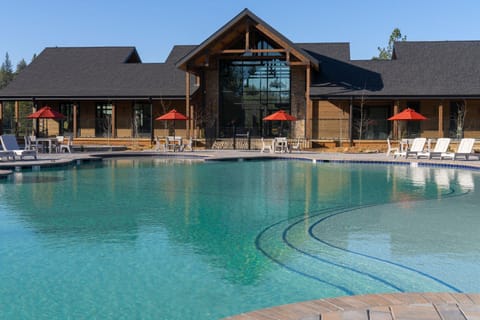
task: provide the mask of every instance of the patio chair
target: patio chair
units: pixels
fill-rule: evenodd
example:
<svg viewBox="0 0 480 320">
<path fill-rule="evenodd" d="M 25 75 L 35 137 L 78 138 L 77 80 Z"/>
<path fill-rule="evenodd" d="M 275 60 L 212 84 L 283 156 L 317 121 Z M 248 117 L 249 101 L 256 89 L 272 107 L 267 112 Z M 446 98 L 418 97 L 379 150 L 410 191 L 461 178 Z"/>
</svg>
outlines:
<svg viewBox="0 0 480 320">
<path fill-rule="evenodd" d="M 38 152 L 43 152 L 43 144 L 38 144 L 36 140 L 36 136 L 34 135 L 24 136 L 25 144 L 25 150 L 35 150 Z"/>
<path fill-rule="evenodd" d="M 296 151 L 301 151 L 301 144 L 300 139 L 296 139 L 296 142 L 290 146 L 289 151 L 290 153 L 295 150 Z"/>
<path fill-rule="evenodd" d="M 72 146 L 73 140 L 70 136 L 57 136 L 56 139 L 56 151 L 59 153 L 66 152 L 71 153 Z"/>
<path fill-rule="evenodd" d="M 262 146 L 260 152 L 263 153 L 264 151 L 268 151 L 269 153 L 273 153 L 273 149 L 272 144 L 267 144 L 264 139 L 263 137 L 261 138 Z"/>
<path fill-rule="evenodd" d="M 32 143 L 32 138 L 29 136 L 24 136 L 24 142 L 25 150 L 33 150 L 35 147 L 34 143 Z"/>
<path fill-rule="evenodd" d="M 15 156 L 19 156 L 22 161 L 24 156 L 32 156 L 36 161 L 37 157 L 37 151 L 35 150 L 25 150 L 20 148 L 17 141 L 15 136 L 13 135 L 4 135 L 0 136 L 0 141 L 4 150 L 13 152 Z"/>
<path fill-rule="evenodd" d="M 388 147 L 386 154 L 387 157 L 389 157 L 390 153 L 394 152 L 395 153 L 399 153 L 400 151 L 399 147 L 392 147 L 392 144 L 390 138 L 387 138 L 387 149 Z"/>
<path fill-rule="evenodd" d="M 426 142 L 426 138 L 415 138 L 410 149 L 406 151 L 405 156 L 405 158 L 408 158 L 409 155 L 413 155 L 417 156 L 419 154 L 417 153 L 423 152 Z"/>
<path fill-rule="evenodd" d="M 274 139 L 273 146 L 273 151 L 276 153 L 284 153 L 288 152 L 288 143 L 286 138 L 284 137 L 278 137 Z"/>
<path fill-rule="evenodd" d="M 446 152 L 441 154 L 442 160 L 443 158 L 455 160 L 459 157 L 463 157 L 466 159 L 464 160 L 469 160 L 470 156 L 475 156 L 480 158 L 479 155 L 475 155 L 473 151 L 473 147 L 475 143 L 475 139 L 473 138 L 462 138 L 456 152 Z"/>
<path fill-rule="evenodd" d="M 443 160 L 442 154 L 446 153 L 448 149 L 451 139 L 449 138 L 439 138 L 436 143 L 433 151 L 422 152 L 418 152 L 416 156 L 417 158 L 422 157 L 426 157 L 430 159 L 435 158 L 433 157 L 438 157 Z"/>
<path fill-rule="evenodd" d="M 180 151 L 192 151 L 193 153 L 193 140 L 191 137 L 189 138 L 187 143 L 181 145 L 180 147 Z"/>
<path fill-rule="evenodd" d="M 160 151 L 161 148 L 163 148 L 163 151 L 166 151 L 166 141 L 165 143 L 161 143 L 161 138 L 159 137 L 155 137 L 155 145 L 154 150 L 156 151 Z"/>
</svg>

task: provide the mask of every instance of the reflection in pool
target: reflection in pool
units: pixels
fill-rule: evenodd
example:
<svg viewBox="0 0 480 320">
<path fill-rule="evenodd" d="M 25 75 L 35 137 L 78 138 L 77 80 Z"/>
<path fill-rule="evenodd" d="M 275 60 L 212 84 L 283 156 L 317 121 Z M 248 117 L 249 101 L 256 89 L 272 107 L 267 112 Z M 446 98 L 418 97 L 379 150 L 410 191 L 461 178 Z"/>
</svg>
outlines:
<svg viewBox="0 0 480 320">
<path fill-rule="evenodd" d="M 0 305 L 6 317 L 26 319 L 77 318 L 214 319 L 259 308 L 305 300 L 363 293 L 420 291 L 480 292 L 480 260 L 478 224 L 478 172 L 462 170 L 371 164 L 328 164 L 293 161 L 212 162 L 178 161 L 150 158 L 111 160 L 99 164 L 65 169 L 18 173 L 11 179 L 0 183 Z"/>
</svg>

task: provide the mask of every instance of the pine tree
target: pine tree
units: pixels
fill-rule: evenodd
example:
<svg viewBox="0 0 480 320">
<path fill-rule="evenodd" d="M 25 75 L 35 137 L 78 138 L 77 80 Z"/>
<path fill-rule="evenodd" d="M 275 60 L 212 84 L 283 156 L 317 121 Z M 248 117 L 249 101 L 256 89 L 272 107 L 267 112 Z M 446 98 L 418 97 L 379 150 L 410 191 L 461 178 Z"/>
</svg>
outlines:
<svg viewBox="0 0 480 320">
<path fill-rule="evenodd" d="M 407 37 L 408 36 L 402 36 L 401 32 L 399 28 L 395 28 L 392 32 L 390 36 L 387 48 L 384 48 L 378 47 L 379 54 L 377 57 L 373 57 L 372 59 L 377 60 L 389 60 L 392 58 L 393 50 L 394 43 L 397 41 L 406 41 Z"/>
<path fill-rule="evenodd" d="M 27 63 L 26 63 L 25 59 L 22 58 L 17 64 L 16 68 L 15 75 L 19 74 L 21 71 L 27 67 Z"/>
<path fill-rule="evenodd" d="M 5 60 L 2 64 L 0 68 L 0 88 L 4 87 L 13 79 L 14 75 L 12 67 L 12 64 L 9 57 L 8 52 L 7 52 L 5 56 Z"/>
</svg>

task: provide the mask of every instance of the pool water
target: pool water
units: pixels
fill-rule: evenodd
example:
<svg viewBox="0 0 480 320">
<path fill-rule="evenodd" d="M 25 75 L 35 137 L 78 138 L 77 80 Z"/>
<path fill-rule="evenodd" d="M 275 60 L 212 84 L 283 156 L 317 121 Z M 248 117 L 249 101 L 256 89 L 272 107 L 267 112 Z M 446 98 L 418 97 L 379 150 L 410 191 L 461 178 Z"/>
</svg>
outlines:
<svg viewBox="0 0 480 320">
<path fill-rule="evenodd" d="M 306 300 L 366 293 L 421 291 L 480 292 L 480 221 L 479 173 L 472 171 L 399 165 L 314 163 L 302 161 L 257 161 L 203 162 L 154 158 L 112 160 L 66 168 L 17 173 L 0 184 L 0 318 L 11 319 L 56 319 L 75 318 L 124 319 L 216 319 L 261 308 Z"/>
</svg>

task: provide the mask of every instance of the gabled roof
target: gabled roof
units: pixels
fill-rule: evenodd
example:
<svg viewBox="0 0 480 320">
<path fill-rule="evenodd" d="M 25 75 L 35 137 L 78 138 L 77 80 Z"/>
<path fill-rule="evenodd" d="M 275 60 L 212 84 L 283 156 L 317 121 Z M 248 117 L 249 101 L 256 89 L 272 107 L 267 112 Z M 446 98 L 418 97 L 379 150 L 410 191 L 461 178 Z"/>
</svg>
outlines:
<svg viewBox="0 0 480 320">
<path fill-rule="evenodd" d="M 348 97 L 352 96 L 379 97 L 476 97 L 480 97 L 480 41 L 422 41 L 418 42 L 403 41 L 395 43 L 393 60 L 355 60 L 347 61 L 333 57 L 319 56 L 323 70 L 315 76 L 312 83 L 311 95 L 319 97 Z"/>
<path fill-rule="evenodd" d="M 267 30 L 278 42 L 282 45 L 298 52 L 301 55 L 310 61 L 310 62 L 317 70 L 319 66 L 317 60 L 307 52 L 295 44 L 249 10 L 245 9 L 222 27 L 176 63 L 176 66 L 182 69 L 186 70 L 186 67 L 189 61 L 209 48 L 210 45 L 218 42 L 220 38 L 230 31 L 232 28 L 246 19 L 253 21 L 255 25 L 258 25 Z"/>
<path fill-rule="evenodd" d="M 182 56 L 193 48 L 189 46 L 179 46 L 173 48 L 167 63 L 141 63 L 135 47 L 105 47 L 83 48 L 74 47 L 62 48 L 47 48 L 5 88 L 0 91 L 0 96 L 5 99 L 12 98 L 18 98 L 59 99 L 73 97 L 81 99 L 94 98 L 110 98 L 121 99 L 136 98 L 185 97 L 185 73 L 174 66 L 173 61 Z"/>
</svg>

